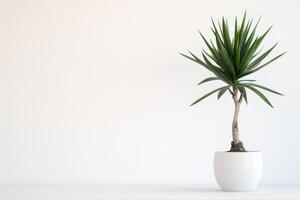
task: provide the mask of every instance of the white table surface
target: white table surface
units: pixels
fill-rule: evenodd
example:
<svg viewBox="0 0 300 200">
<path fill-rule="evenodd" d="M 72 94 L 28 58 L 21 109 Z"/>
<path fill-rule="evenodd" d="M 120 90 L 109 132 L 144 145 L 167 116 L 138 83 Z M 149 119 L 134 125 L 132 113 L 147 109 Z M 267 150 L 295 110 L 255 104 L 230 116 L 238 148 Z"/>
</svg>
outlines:
<svg viewBox="0 0 300 200">
<path fill-rule="evenodd" d="M 266 199 L 279 200 L 300 199 L 300 185 L 261 185 L 255 192 L 223 192 L 215 185 L 114 185 L 78 184 L 70 185 L 56 184 L 16 185 L 13 184 L 9 185 L 0 185 L 0 199 L 3 200 L 205 200 L 215 200 L 219 199 L 226 200 L 234 200 L 241 199 L 246 200 L 259 199 L 268 200 Z"/>
</svg>

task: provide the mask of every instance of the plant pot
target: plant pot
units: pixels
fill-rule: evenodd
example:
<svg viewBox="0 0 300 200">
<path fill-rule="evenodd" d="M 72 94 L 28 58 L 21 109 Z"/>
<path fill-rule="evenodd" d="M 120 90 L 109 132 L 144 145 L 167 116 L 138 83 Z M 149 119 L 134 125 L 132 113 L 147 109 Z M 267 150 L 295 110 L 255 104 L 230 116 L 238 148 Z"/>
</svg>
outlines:
<svg viewBox="0 0 300 200">
<path fill-rule="evenodd" d="M 261 153 L 257 151 L 250 152 L 215 152 L 214 161 L 214 172 L 216 180 L 222 190 L 235 192 L 252 191 L 256 189 L 260 180 L 263 168 L 262 162 Z"/>
</svg>

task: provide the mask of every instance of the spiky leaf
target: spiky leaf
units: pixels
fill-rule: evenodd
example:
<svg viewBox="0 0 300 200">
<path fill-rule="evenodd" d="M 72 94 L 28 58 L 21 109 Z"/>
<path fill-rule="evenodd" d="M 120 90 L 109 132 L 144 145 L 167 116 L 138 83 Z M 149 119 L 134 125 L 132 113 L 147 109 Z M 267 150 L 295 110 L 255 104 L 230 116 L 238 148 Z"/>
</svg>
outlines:
<svg viewBox="0 0 300 200">
<path fill-rule="evenodd" d="M 209 96 L 220 90 L 224 88 L 227 88 L 227 86 L 223 86 L 225 87 L 221 87 L 214 90 L 206 94 L 198 99 L 189 106 L 192 106 L 196 104 Z"/>
</svg>

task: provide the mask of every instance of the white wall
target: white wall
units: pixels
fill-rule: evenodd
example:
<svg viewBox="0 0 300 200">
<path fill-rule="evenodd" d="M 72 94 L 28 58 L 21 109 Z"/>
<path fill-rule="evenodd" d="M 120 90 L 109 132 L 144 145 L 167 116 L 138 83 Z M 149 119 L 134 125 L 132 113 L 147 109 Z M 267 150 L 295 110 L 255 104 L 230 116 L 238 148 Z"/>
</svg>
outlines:
<svg viewBox="0 0 300 200">
<path fill-rule="evenodd" d="M 254 95 L 250 95 L 250 104 L 242 107 L 240 119 L 241 138 L 248 150 L 259 150 L 263 152 L 265 170 L 263 176 L 263 183 L 300 183 L 300 139 L 299 116 L 300 111 L 299 76 L 300 14 L 298 1 L 287 0 L 283 2 L 254 0 L 240 1 L 171 1 L 106 0 L 94 1 L 50 1 L 17 1 L 1 0 L 0 5 L 0 177 L 0 183 L 71 183 L 213 183 L 212 162 L 214 150 L 228 150 L 230 142 L 230 127 L 233 111 L 233 106 L 229 94 L 219 101 L 213 97 L 194 107 L 187 106 L 205 92 L 217 85 L 211 84 L 196 88 L 197 82 L 210 74 L 199 66 L 181 57 L 178 53 L 189 49 L 195 52 L 200 52 L 203 43 L 195 30 L 199 29 L 209 36 L 210 17 L 228 16 L 231 20 L 236 15 L 241 16 L 246 8 L 250 16 L 257 18 L 263 13 L 263 19 L 259 30 L 263 32 L 269 25 L 274 24 L 274 28 L 263 46 L 268 47 L 274 42 L 279 41 L 277 53 L 287 50 L 288 54 L 255 76 L 262 83 L 285 93 L 285 97 L 269 95 L 276 108 L 271 109 Z"/>
</svg>

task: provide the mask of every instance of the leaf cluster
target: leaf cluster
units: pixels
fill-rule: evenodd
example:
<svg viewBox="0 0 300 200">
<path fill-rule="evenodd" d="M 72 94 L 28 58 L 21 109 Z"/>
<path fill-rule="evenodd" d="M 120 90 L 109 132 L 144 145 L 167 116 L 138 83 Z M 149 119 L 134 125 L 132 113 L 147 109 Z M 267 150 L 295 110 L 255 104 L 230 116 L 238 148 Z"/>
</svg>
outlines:
<svg viewBox="0 0 300 200">
<path fill-rule="evenodd" d="M 280 95 L 282 94 L 259 84 L 253 83 L 257 80 L 249 80 L 244 78 L 260 70 L 285 54 L 285 52 L 278 55 L 266 61 L 266 59 L 277 45 L 277 43 L 267 50 L 263 51 L 261 47 L 262 41 L 266 38 L 272 27 L 268 28 L 263 34 L 259 35 L 257 33 L 257 29 L 260 19 L 259 19 L 254 26 L 253 19 L 248 20 L 245 11 L 242 21 L 240 22 L 235 18 L 233 35 L 231 37 L 227 21 L 224 17 L 216 23 L 212 18 L 212 25 L 211 29 L 214 35 L 214 40 L 207 40 L 199 30 L 199 33 L 207 46 L 207 50 L 202 49 L 202 59 L 188 50 L 188 54 L 179 53 L 183 56 L 199 64 L 211 72 L 212 72 L 213 76 L 202 80 L 198 85 L 211 81 L 217 81 L 215 80 L 223 81 L 226 85 L 210 92 L 201 97 L 192 104 L 193 105 L 199 102 L 209 96 L 217 92 L 218 92 L 218 99 L 227 92 L 229 92 L 233 95 L 239 93 L 241 98 L 247 102 L 247 93 L 249 90 L 253 92 L 261 98 L 265 102 L 272 107 L 272 105 L 265 95 L 260 91 L 263 90 Z"/>
</svg>

